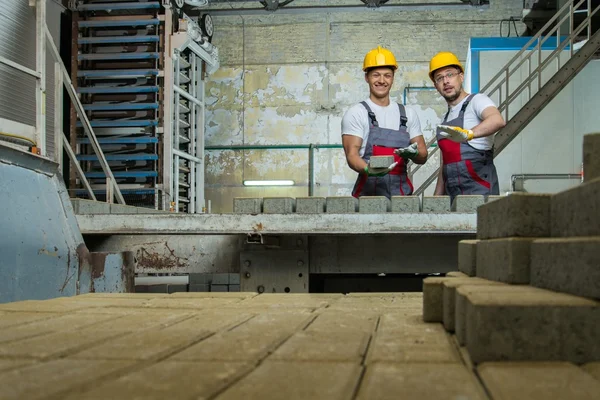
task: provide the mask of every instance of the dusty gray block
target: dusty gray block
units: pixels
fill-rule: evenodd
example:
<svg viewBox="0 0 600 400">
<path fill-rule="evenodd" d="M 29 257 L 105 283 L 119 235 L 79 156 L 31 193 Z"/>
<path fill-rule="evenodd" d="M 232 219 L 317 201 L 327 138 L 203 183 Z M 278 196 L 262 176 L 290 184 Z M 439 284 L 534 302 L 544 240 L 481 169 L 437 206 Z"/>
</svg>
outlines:
<svg viewBox="0 0 600 400">
<path fill-rule="evenodd" d="M 431 277 L 423 279 L 423 321 L 428 322 L 442 322 L 443 318 L 443 308 L 442 304 L 443 294 L 443 282 L 447 279 L 456 279 L 452 278 Z"/>
<path fill-rule="evenodd" d="M 233 211 L 234 213 L 251 214 L 260 214 L 262 209 L 262 198 L 234 198 Z"/>
<path fill-rule="evenodd" d="M 240 292 L 240 285 L 238 284 L 230 284 L 229 287 L 229 292 Z"/>
<path fill-rule="evenodd" d="M 536 238 L 500 238 L 502 239 L 481 240 L 477 245 L 477 255 L 476 276 L 486 279 L 503 282 L 517 284 L 522 284 L 529 283 L 530 277 L 530 248 L 532 241 Z"/>
<path fill-rule="evenodd" d="M 485 204 L 485 199 L 483 195 L 460 195 L 455 197 L 453 201 L 451 206 L 451 210 L 455 212 L 468 213 L 472 213 L 476 212 L 479 206 Z"/>
<path fill-rule="evenodd" d="M 369 168 L 387 168 L 394 163 L 394 156 L 371 156 L 370 159 L 369 164 Z"/>
<path fill-rule="evenodd" d="M 202 273 L 190 273 L 188 276 L 188 280 L 189 284 L 209 284 L 211 279 L 210 274 Z"/>
<path fill-rule="evenodd" d="M 600 236 L 600 179 L 596 179 L 582 184 L 571 189 L 555 194 L 552 198 L 552 207 L 551 236 L 556 237 L 591 236 Z"/>
<path fill-rule="evenodd" d="M 211 285 L 205 284 L 189 284 L 189 292 L 209 292 L 210 286 Z"/>
<path fill-rule="evenodd" d="M 478 240 L 461 240 L 458 244 L 458 270 L 469 276 L 476 276 L 477 246 Z"/>
<path fill-rule="evenodd" d="M 169 294 L 179 292 L 188 292 L 188 285 L 180 284 L 169 284 L 167 290 Z"/>
<path fill-rule="evenodd" d="M 326 213 L 353 213 L 357 211 L 358 203 L 358 199 L 350 196 L 343 196 L 339 197 L 327 197 L 326 202 Z"/>
<path fill-rule="evenodd" d="M 556 291 L 574 294 L 580 296 L 600 299 L 600 237 L 586 237 L 578 238 L 542 239 L 533 241 L 531 248 L 531 285 Z"/>
<path fill-rule="evenodd" d="M 288 214 L 294 212 L 295 199 L 288 197 L 273 197 L 269 198 L 263 198 L 263 213 L 268 214 Z"/>
<path fill-rule="evenodd" d="M 545 194 L 514 193 L 501 199 L 487 203 L 479 207 L 477 214 L 477 239 L 486 239 L 512 237 L 546 237 L 550 236 L 550 211 L 551 195 Z"/>
<path fill-rule="evenodd" d="M 110 214 L 110 204 L 108 203 L 90 200 L 80 199 L 71 199 L 72 205 L 73 205 L 74 213 L 78 215 L 95 214 Z"/>
<path fill-rule="evenodd" d="M 211 285 L 211 292 L 228 292 L 228 286 L 230 285 L 213 285 L 215 284 Z"/>
<path fill-rule="evenodd" d="M 584 175 L 584 182 L 588 182 L 592 180 L 600 178 L 600 133 L 594 133 L 590 134 L 584 135 L 583 142 L 583 153 Z"/>
<path fill-rule="evenodd" d="M 212 276 L 211 284 L 214 285 L 227 285 L 230 283 L 229 280 L 229 273 L 213 273 Z"/>
<path fill-rule="evenodd" d="M 391 196 L 391 212 L 398 213 L 416 213 L 420 212 L 420 200 L 419 196 Z"/>
<path fill-rule="evenodd" d="M 466 342 L 466 327 L 467 323 L 466 318 L 466 295 L 472 293 L 518 292 L 512 295 L 517 296 L 522 292 L 529 293 L 536 291 L 542 291 L 542 289 L 538 289 L 527 285 L 511 285 L 498 283 L 497 285 L 470 285 L 468 284 L 462 285 L 456 288 L 454 300 L 455 302 L 454 311 L 455 315 L 454 322 L 454 330 L 458 343 L 462 346 L 464 346 Z"/>
<path fill-rule="evenodd" d="M 489 195 L 485 196 L 485 201 L 486 203 L 494 201 L 502 198 L 507 196 L 499 195 Z"/>
<path fill-rule="evenodd" d="M 137 214 L 138 212 L 138 208 L 136 207 L 119 204 L 110 204 L 110 213 L 113 214 Z"/>
<path fill-rule="evenodd" d="M 432 213 L 442 213 L 451 212 L 451 205 L 449 196 L 423 196 L 423 203 L 422 208 L 423 212 Z"/>
<path fill-rule="evenodd" d="M 473 362 L 478 363 L 489 361 L 567 361 L 579 364 L 600 359 L 600 303 L 588 299 L 561 293 L 545 291 L 528 293 L 491 292 L 467 294 L 466 305 L 466 347 Z"/>
<path fill-rule="evenodd" d="M 231 273 L 229 277 L 229 284 L 232 285 L 239 285 L 240 283 L 240 273 Z"/>
<path fill-rule="evenodd" d="M 303 214 L 307 214 L 324 213 L 325 209 L 325 205 L 326 199 L 323 197 L 297 197 L 296 200 L 296 213 Z"/>
<path fill-rule="evenodd" d="M 372 214 L 377 213 L 387 213 L 390 207 L 390 201 L 387 197 L 383 196 L 365 196 L 359 198 L 359 213 L 370 213 Z"/>
<path fill-rule="evenodd" d="M 168 293 L 168 285 L 166 284 L 161 284 L 157 285 L 149 285 L 148 288 L 148 292 L 151 293 Z"/>
</svg>

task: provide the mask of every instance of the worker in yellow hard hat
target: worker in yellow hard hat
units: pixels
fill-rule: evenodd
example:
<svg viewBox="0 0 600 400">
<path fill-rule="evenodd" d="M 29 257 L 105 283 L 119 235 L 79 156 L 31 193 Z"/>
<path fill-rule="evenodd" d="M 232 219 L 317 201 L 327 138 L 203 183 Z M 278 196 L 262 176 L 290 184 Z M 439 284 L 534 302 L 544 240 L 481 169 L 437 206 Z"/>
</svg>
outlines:
<svg viewBox="0 0 600 400">
<path fill-rule="evenodd" d="M 389 95 L 398 65 L 392 52 L 379 46 L 365 54 L 363 69 L 370 93 L 369 98 L 351 107 L 343 117 L 341 125 L 342 140 L 347 162 L 350 168 L 359 173 L 352 192 L 353 197 L 368 196 L 384 196 L 411 195 L 414 189 L 407 175 L 406 164 L 409 160 L 419 164 L 426 163 L 427 152 L 421 129 L 420 122 L 416 111 L 409 107 L 391 101 Z M 392 156 L 395 160 L 388 167 L 372 168 L 369 163 L 372 156 Z"/>
<path fill-rule="evenodd" d="M 448 52 L 440 52 L 430 60 L 429 75 L 438 92 L 443 96 L 448 105 L 448 110 L 443 119 L 442 124 L 437 127 L 436 135 L 442 155 L 442 163 L 434 195 L 450 195 L 452 200 L 456 195 L 499 195 L 498 177 L 493 161 L 494 134 L 505 125 L 505 121 L 491 99 L 483 93 L 469 94 L 463 89 L 464 69 L 455 54 Z"/>
</svg>

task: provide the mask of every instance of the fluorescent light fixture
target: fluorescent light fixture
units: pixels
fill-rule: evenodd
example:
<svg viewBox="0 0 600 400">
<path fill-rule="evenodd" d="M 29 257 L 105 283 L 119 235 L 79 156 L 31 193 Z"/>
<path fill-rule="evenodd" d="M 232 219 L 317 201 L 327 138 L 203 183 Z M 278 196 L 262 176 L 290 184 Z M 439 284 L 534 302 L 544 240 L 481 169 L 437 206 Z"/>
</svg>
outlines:
<svg viewBox="0 0 600 400">
<path fill-rule="evenodd" d="M 294 181 L 292 180 L 244 180 L 243 182 L 244 186 L 292 186 L 294 185 Z"/>
</svg>

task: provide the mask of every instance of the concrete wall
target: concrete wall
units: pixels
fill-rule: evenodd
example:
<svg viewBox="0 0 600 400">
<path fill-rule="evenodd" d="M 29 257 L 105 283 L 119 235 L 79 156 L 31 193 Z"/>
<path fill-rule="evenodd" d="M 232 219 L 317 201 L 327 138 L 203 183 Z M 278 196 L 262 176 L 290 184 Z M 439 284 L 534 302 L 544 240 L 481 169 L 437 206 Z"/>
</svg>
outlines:
<svg viewBox="0 0 600 400">
<path fill-rule="evenodd" d="M 454 52 L 464 61 L 467 55 L 469 37 L 497 36 L 500 20 L 522 14 L 522 0 L 491 0 L 489 8 L 461 10 L 440 10 L 392 12 L 380 10 L 374 11 L 294 14 L 266 13 L 260 16 L 216 16 L 214 43 L 219 47 L 221 67 L 207 83 L 206 145 L 293 144 L 341 144 L 340 122 L 344 112 L 352 105 L 368 97 L 368 89 L 361 70 L 364 53 L 379 45 L 390 48 L 395 54 L 400 65 L 392 92 L 392 99 L 402 102 L 404 88 L 408 86 L 432 86 L 427 74 L 429 60 L 437 51 L 448 50 Z M 308 192 L 308 150 L 207 151 L 206 180 L 206 198 L 212 201 L 212 212 L 232 212 L 233 196 L 306 196 Z M 356 174 L 347 167 L 342 148 L 317 151 L 315 159 L 316 196 L 346 195 L 350 193 Z M 430 138 L 446 106 L 435 91 L 408 91 L 407 104 L 416 105 L 425 136 Z M 243 179 L 294 179 L 295 187 L 279 188 L 244 188 Z M 415 183 L 422 181 L 439 162 L 436 156 L 415 176 Z M 295 0 L 294 6 L 323 5 L 317 0 Z M 327 3 L 332 5 L 357 4 L 359 0 L 338 0 Z M 387 4 L 410 4 L 418 1 L 392 1 Z M 445 5 L 445 0 L 429 1 Z"/>
</svg>

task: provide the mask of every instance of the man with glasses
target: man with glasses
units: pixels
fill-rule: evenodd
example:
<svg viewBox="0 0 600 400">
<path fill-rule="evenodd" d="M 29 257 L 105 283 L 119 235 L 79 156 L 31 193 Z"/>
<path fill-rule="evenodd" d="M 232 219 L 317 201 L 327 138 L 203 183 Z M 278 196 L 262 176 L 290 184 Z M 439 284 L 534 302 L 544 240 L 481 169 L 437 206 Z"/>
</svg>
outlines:
<svg viewBox="0 0 600 400">
<path fill-rule="evenodd" d="M 429 75 L 438 91 L 448 103 L 448 110 L 444 117 L 442 124 L 437 127 L 436 135 L 442 155 L 442 163 L 434 195 L 449 195 L 452 201 L 456 195 L 499 195 L 498 177 L 493 161 L 494 134 L 505 125 L 505 121 L 491 99 L 483 93 L 469 94 L 463 89 L 464 70 L 457 57 L 451 52 L 440 52 L 431 59 Z"/>
<path fill-rule="evenodd" d="M 390 101 L 390 92 L 398 66 L 392 51 L 378 47 L 366 53 L 363 64 L 365 79 L 369 86 L 370 94 L 369 98 L 355 105 L 346 112 L 342 120 L 342 141 L 348 165 L 359 174 L 352 192 L 353 197 L 368 196 L 392 196 L 409 195 L 413 194 L 413 187 L 407 175 L 406 164 L 409 160 L 419 164 L 424 164 L 428 156 L 417 113 L 413 109 Z M 381 168 L 371 168 L 370 163 L 371 156 L 394 156 L 394 161 L 391 165 Z"/>
</svg>

